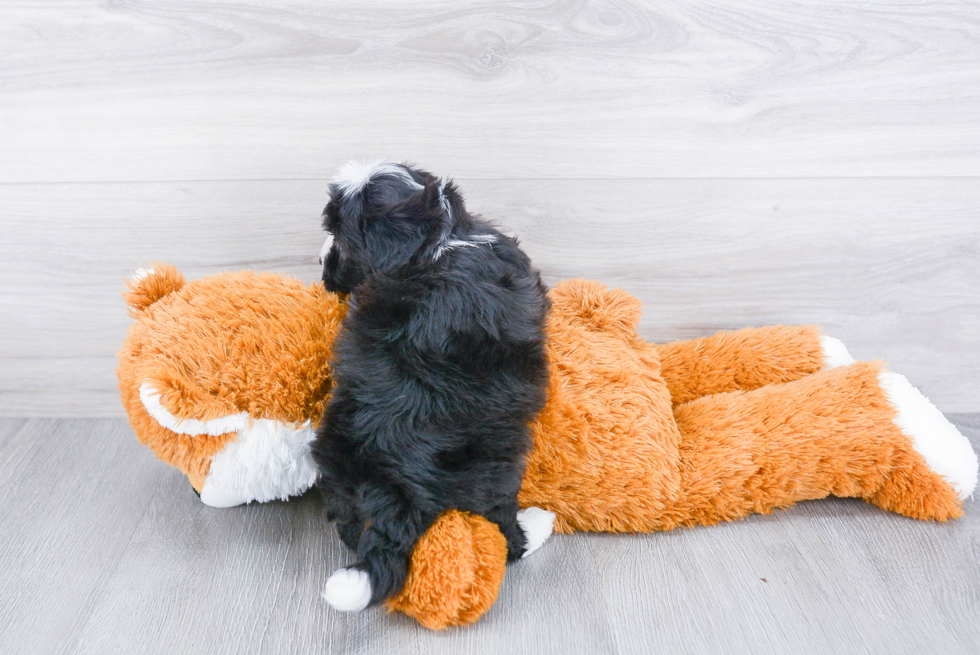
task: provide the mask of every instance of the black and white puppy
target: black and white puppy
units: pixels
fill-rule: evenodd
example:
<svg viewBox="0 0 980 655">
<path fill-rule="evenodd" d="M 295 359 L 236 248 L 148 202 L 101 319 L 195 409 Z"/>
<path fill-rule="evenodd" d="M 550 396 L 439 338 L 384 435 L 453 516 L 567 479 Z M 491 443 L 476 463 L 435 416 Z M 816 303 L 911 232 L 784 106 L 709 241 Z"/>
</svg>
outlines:
<svg viewBox="0 0 980 655">
<path fill-rule="evenodd" d="M 357 552 L 357 563 L 332 574 L 322 595 L 336 609 L 354 611 L 383 600 L 402 589 L 413 545 L 441 513 L 452 508 L 476 513 L 496 523 L 507 540 L 509 561 L 530 553 L 552 533 L 554 515 L 534 507 L 519 513 L 517 499 L 530 442 L 529 425 L 544 403 L 547 383 L 544 325 L 549 304 L 544 284 L 516 240 L 499 233 L 490 223 L 468 213 L 455 184 L 422 171 L 391 162 L 352 164 L 343 167 L 331 184 L 323 224 L 330 235 L 321 252 L 325 288 L 348 296 L 348 312 L 334 347 L 332 392 L 312 450 L 320 471 L 320 485 L 343 542 Z"/>
</svg>

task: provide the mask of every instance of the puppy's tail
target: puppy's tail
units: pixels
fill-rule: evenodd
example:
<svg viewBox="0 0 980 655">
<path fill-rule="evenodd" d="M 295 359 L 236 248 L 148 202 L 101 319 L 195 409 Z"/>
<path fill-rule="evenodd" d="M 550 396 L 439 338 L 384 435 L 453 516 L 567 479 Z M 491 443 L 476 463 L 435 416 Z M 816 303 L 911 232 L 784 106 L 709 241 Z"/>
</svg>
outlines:
<svg viewBox="0 0 980 655">
<path fill-rule="evenodd" d="M 341 611 L 359 611 L 385 600 L 401 591 L 407 579 L 409 561 L 413 548 L 431 522 L 408 525 L 386 525 L 377 519 L 362 532 L 358 544 L 359 561 L 351 566 L 337 571 L 328 579 L 321 596 L 334 608 Z"/>
<path fill-rule="evenodd" d="M 383 601 L 396 594 L 404 587 L 407 577 L 407 556 L 398 556 L 392 552 L 380 558 L 359 562 L 349 567 L 337 570 L 328 580 L 321 595 L 333 608 L 342 611 L 359 611 Z"/>
</svg>

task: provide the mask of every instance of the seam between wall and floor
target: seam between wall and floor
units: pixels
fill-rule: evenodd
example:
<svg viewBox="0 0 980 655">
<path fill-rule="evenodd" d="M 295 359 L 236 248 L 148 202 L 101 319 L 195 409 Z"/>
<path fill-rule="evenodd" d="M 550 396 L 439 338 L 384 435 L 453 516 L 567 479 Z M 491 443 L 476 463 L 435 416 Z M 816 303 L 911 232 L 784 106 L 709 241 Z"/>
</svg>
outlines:
<svg viewBox="0 0 980 655">
<path fill-rule="evenodd" d="M 844 176 L 830 175 L 766 176 L 571 176 L 549 177 L 525 176 L 504 176 L 500 177 L 455 175 L 448 173 L 454 180 L 476 182 L 552 182 L 663 181 L 748 181 L 859 180 L 980 180 L 980 174 L 948 175 L 876 175 Z M 241 183 L 321 182 L 326 186 L 330 176 L 326 174 L 322 177 L 251 178 L 185 178 L 161 179 L 93 180 L 68 180 L 0 181 L 0 187 L 29 186 L 143 184 Z"/>
</svg>

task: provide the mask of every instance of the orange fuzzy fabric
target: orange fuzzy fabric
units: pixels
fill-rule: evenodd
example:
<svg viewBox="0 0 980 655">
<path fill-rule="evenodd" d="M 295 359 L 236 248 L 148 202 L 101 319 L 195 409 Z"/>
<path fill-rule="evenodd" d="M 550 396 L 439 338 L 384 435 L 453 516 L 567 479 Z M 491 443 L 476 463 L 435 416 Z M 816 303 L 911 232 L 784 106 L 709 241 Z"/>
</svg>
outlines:
<svg viewBox="0 0 980 655">
<path fill-rule="evenodd" d="M 478 515 L 453 510 L 441 516 L 433 527 L 422 537 L 414 548 L 409 576 L 401 592 L 386 602 L 389 611 L 401 611 L 411 616 L 429 629 L 440 629 L 474 622 L 492 606 L 496 599 L 506 569 L 506 540 L 496 526 Z"/>
<path fill-rule="evenodd" d="M 824 364 L 819 329 L 814 326 L 772 326 L 760 328 L 748 328 L 687 341 L 678 341 L 656 346 L 662 368 L 662 375 L 668 387 L 674 407 L 703 396 L 739 390 L 751 390 L 770 384 L 794 381 L 822 369 Z"/>
<path fill-rule="evenodd" d="M 661 519 L 668 528 L 678 525 L 705 525 L 787 507 L 796 502 L 827 497 L 860 497 L 880 507 L 919 519 L 945 520 L 962 516 L 961 504 L 953 488 L 931 469 L 892 420 L 897 412 L 885 397 L 877 378 L 882 366 L 876 362 L 862 362 L 821 372 L 793 382 L 747 391 L 706 396 L 676 408 L 675 417 L 682 436 L 680 451 L 682 492 Z"/>
<path fill-rule="evenodd" d="M 823 361 L 816 327 L 747 329 L 698 340 L 653 347 L 635 335 L 634 327 L 639 318 L 638 302 L 621 291 L 611 291 L 595 282 L 574 281 L 557 285 L 548 327 L 551 387 L 546 407 L 533 425 L 534 449 L 529 455 L 519 503 L 556 512 L 556 531 L 644 532 L 728 520 L 830 495 L 857 496 L 917 518 L 944 519 L 960 515 L 959 503 L 952 488 L 929 468 L 892 421 L 895 413 L 877 383 L 878 365 L 865 363 L 818 373 Z M 689 401 L 672 409 L 674 391 Z M 914 471 L 911 484 L 898 481 L 906 470 Z"/>
<path fill-rule="evenodd" d="M 860 497 L 883 508 L 917 518 L 944 520 L 962 515 L 961 504 L 950 484 L 929 468 L 892 420 L 896 412 L 878 384 L 879 364 L 866 362 L 823 372 L 819 330 L 811 326 L 747 329 L 692 341 L 653 346 L 634 334 L 641 304 L 626 293 L 576 279 L 554 287 L 548 327 L 551 374 L 548 402 L 532 428 L 535 446 L 529 455 L 519 503 L 524 507 L 535 506 L 556 512 L 555 531 L 645 532 L 734 520 L 753 512 L 768 513 L 800 501 L 835 495 Z M 414 552 L 411 566 L 444 570 L 461 557 L 456 544 L 433 536 L 448 528 L 439 520 L 427 533 L 428 547 Z M 438 629 L 458 624 L 429 619 L 424 625 Z M 479 552 L 477 558 L 503 557 L 504 545 L 499 552 Z M 416 606 L 402 601 L 397 608 L 412 615 Z M 671 392 L 688 401 L 675 408 Z"/>
<path fill-rule="evenodd" d="M 129 306 L 129 317 L 136 318 L 151 305 L 170 293 L 179 291 L 185 284 L 185 279 L 182 273 L 173 266 L 162 263 L 157 263 L 148 271 L 144 271 L 148 275 L 140 280 L 129 279 L 125 281 L 126 289 L 123 293 L 124 299 Z"/>
<path fill-rule="evenodd" d="M 330 350 L 346 308 L 335 295 L 324 293 L 320 284 L 306 286 L 297 280 L 266 273 L 242 272 L 221 274 L 183 284 L 183 277 L 171 266 L 155 264 L 154 274 L 129 284 L 125 296 L 136 319 L 119 353 L 118 374 L 122 399 L 132 427 L 141 442 L 151 447 L 160 459 L 185 472 L 199 492 L 213 457 L 236 435 L 230 433 L 218 436 L 177 434 L 161 426 L 144 408 L 138 394 L 141 383 L 148 382 L 161 393 L 161 404 L 176 417 L 206 420 L 247 410 L 251 419 L 274 419 L 286 423 L 319 422 L 330 387 Z"/>
<path fill-rule="evenodd" d="M 621 290 L 609 290 L 596 282 L 572 281 L 559 284 L 551 292 L 553 304 L 547 326 L 550 387 L 545 407 L 532 426 L 534 449 L 529 453 L 519 501 L 522 507 L 537 506 L 557 513 L 555 531 L 567 533 L 576 530 L 624 532 L 651 530 L 650 517 L 662 514 L 680 491 L 679 454 L 680 436 L 672 415 L 670 394 L 660 374 L 660 365 L 653 348 L 635 338 L 634 326 L 640 315 L 641 303 Z"/>
<path fill-rule="evenodd" d="M 532 425 L 533 449 L 528 455 L 519 504 L 544 508 L 556 513 L 555 531 L 643 532 L 714 523 L 831 495 L 860 497 L 883 508 L 916 518 L 944 520 L 962 515 L 961 504 L 951 486 L 930 468 L 892 421 L 896 413 L 878 383 L 879 363 L 861 363 L 824 371 L 819 329 L 811 326 L 747 329 L 694 340 L 653 346 L 636 335 L 642 304 L 626 292 L 581 279 L 555 285 L 547 328 L 550 375 L 547 405 Z M 287 422 L 318 421 L 330 388 L 328 356 L 346 307 L 333 295 L 279 276 L 246 272 L 219 275 L 185 284 L 177 269 L 158 265 L 158 275 L 131 284 L 126 295 L 136 321 L 119 355 L 120 389 L 134 432 L 162 458 L 186 472 L 196 487 L 204 481 L 211 459 L 234 435 L 216 437 L 179 435 L 163 428 L 143 409 L 137 390 L 146 379 L 162 392 L 161 403 L 177 417 L 204 420 L 242 411 Z M 478 516 L 448 511 L 432 526 L 413 551 L 407 585 L 387 606 L 406 613 L 433 630 L 473 622 L 493 604 L 504 574 L 506 544 L 495 525 Z"/>
</svg>

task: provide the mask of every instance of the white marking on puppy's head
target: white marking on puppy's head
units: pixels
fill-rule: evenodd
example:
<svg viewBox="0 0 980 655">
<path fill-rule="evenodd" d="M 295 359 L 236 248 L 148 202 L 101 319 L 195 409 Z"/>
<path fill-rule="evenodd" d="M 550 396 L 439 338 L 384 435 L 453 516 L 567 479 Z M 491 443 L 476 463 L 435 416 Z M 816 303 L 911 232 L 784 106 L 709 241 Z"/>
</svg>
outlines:
<svg viewBox="0 0 980 655">
<path fill-rule="evenodd" d="M 329 232 L 322 246 L 319 253 L 319 262 L 322 267 L 332 246 L 334 238 Z"/>
<path fill-rule="evenodd" d="M 367 162 L 352 160 L 340 168 L 330 184 L 336 187 L 341 195 L 355 195 L 363 190 L 373 178 L 383 175 L 391 175 L 400 177 L 412 186 L 422 190 L 422 185 L 415 181 L 404 165 L 386 160 L 379 160 L 371 162 Z"/>
<path fill-rule="evenodd" d="M 441 178 L 438 191 L 440 204 L 443 210 L 446 214 L 450 225 L 453 217 L 452 214 L 451 204 L 445 192 L 445 188 L 449 180 L 446 176 Z"/>
<path fill-rule="evenodd" d="M 494 234 L 487 234 L 483 235 L 472 235 L 467 240 L 457 239 L 447 239 L 441 242 L 437 247 L 432 261 L 436 261 L 446 252 L 453 249 L 465 247 L 474 247 L 478 245 L 491 245 L 496 242 L 497 238 Z"/>
</svg>

